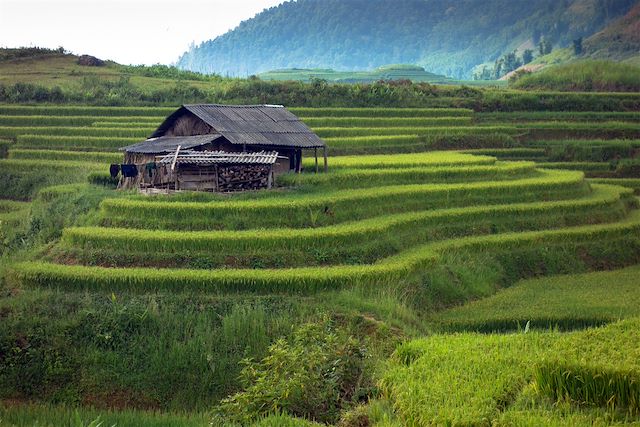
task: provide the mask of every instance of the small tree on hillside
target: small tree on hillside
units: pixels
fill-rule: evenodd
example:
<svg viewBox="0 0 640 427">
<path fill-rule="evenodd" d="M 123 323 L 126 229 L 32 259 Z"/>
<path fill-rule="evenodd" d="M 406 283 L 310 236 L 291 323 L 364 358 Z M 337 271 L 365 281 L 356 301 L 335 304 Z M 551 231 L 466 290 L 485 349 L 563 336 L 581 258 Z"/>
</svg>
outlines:
<svg viewBox="0 0 640 427">
<path fill-rule="evenodd" d="M 573 47 L 575 55 L 580 55 L 583 53 L 583 49 L 582 42 L 583 41 L 582 37 L 578 37 L 580 38 L 573 40 Z"/>
<path fill-rule="evenodd" d="M 533 59 L 533 52 L 531 49 L 527 49 L 523 52 L 522 57 L 522 63 L 526 65 L 526 64 L 530 63 Z"/>
</svg>

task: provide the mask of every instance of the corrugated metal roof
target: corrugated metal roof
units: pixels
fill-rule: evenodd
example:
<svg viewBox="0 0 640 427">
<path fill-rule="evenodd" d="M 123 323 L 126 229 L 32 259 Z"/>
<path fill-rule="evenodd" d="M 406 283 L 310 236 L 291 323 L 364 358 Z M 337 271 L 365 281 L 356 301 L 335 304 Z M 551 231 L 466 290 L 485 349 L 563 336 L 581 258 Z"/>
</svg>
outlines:
<svg viewBox="0 0 640 427">
<path fill-rule="evenodd" d="M 282 106 L 266 105 L 242 105 L 236 106 L 213 104 L 191 104 L 183 106 L 167 118 L 154 133 L 151 137 L 160 137 L 168 130 L 176 119 L 187 111 L 198 117 L 233 144 L 277 146 L 300 148 L 310 148 L 325 147 L 324 142 L 310 129 L 292 113 Z"/>
<path fill-rule="evenodd" d="M 201 165 L 212 164 L 257 164 L 272 165 L 277 161 L 278 153 L 274 151 L 270 152 L 236 153 L 220 151 L 180 151 L 176 160 L 176 164 L 197 164 Z M 171 164 L 174 160 L 175 154 L 168 154 L 159 161 L 159 163 Z"/>
<path fill-rule="evenodd" d="M 219 134 L 209 134 L 207 135 L 186 136 L 176 137 L 163 137 L 151 138 L 139 143 L 120 148 L 121 151 L 125 151 L 129 153 L 150 154 L 162 154 L 175 152 L 179 145 L 183 149 L 187 150 L 208 144 L 222 136 Z"/>
</svg>

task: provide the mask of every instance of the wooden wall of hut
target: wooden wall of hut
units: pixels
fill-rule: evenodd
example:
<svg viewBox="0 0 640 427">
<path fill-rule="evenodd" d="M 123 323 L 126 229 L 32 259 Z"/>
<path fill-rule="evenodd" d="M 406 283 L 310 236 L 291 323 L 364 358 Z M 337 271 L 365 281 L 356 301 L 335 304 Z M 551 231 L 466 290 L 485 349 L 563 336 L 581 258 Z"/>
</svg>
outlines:
<svg viewBox="0 0 640 427">
<path fill-rule="evenodd" d="M 179 165 L 175 172 L 175 188 L 181 190 L 231 192 L 264 189 L 271 188 L 273 181 L 273 173 L 271 165 L 233 165 Z"/>
</svg>

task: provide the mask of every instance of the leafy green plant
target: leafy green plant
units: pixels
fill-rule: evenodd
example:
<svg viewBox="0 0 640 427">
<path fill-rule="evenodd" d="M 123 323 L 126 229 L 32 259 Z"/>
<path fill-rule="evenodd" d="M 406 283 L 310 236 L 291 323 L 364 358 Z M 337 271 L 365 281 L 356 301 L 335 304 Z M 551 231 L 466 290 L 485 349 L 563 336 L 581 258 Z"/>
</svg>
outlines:
<svg viewBox="0 0 640 427">
<path fill-rule="evenodd" d="M 283 411 L 293 415 L 321 422 L 335 422 L 339 417 L 340 411 L 350 405 L 358 395 L 359 389 L 363 385 L 366 351 L 359 342 L 335 329 L 328 321 L 304 325 L 297 329 L 290 340 L 280 339 L 270 346 L 267 355 L 260 361 L 244 360 L 239 380 L 245 389 L 223 400 L 216 410 L 217 416 L 222 420 L 246 424 L 270 413 Z"/>
</svg>

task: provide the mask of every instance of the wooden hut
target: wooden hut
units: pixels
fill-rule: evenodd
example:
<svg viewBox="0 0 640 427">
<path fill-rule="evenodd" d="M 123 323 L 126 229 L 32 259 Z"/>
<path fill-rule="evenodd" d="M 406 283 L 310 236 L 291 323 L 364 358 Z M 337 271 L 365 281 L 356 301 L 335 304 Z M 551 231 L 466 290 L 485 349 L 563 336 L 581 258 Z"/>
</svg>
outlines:
<svg viewBox="0 0 640 427">
<path fill-rule="evenodd" d="M 271 167 L 271 173 L 276 174 L 292 171 L 300 173 L 303 150 L 313 150 L 315 157 L 315 169 L 318 170 L 318 149 L 322 149 L 325 172 L 327 168 L 327 153 L 325 143 L 298 118 L 283 106 L 267 105 L 233 106 L 212 104 L 196 104 L 182 106 L 164 120 L 155 132 L 146 141 L 121 148 L 125 152 L 124 165 L 137 165 L 136 169 L 129 168 L 120 185 L 131 189 L 136 183 L 145 181 L 134 173 L 143 174 L 142 170 L 158 160 L 158 157 L 174 153 L 179 149 L 199 152 L 212 151 L 230 153 L 250 153 L 273 152 L 277 153 L 275 162 Z"/>
</svg>

